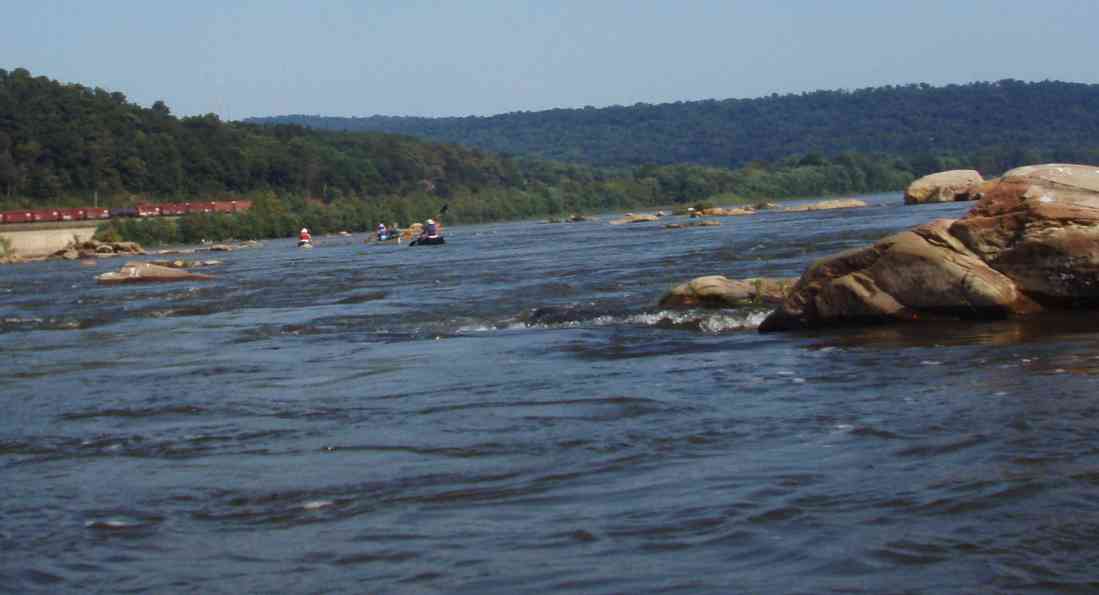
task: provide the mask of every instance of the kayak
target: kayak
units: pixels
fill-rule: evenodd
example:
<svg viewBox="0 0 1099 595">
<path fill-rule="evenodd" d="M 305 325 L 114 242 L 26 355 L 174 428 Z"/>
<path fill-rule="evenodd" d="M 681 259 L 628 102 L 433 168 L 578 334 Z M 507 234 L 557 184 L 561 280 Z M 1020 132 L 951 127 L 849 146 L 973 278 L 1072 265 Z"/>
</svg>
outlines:
<svg viewBox="0 0 1099 595">
<path fill-rule="evenodd" d="M 445 239 L 441 236 L 433 238 L 419 238 L 412 240 L 409 244 L 409 246 L 422 245 L 440 245 L 445 244 Z"/>
<path fill-rule="evenodd" d="M 301 240 L 297 243 L 297 248 L 313 248 L 311 241 Z"/>
<path fill-rule="evenodd" d="M 371 236 L 364 240 L 365 244 L 400 244 L 400 238 L 399 234 L 392 234 L 394 235 L 384 236 L 380 239 L 375 236 Z"/>
</svg>

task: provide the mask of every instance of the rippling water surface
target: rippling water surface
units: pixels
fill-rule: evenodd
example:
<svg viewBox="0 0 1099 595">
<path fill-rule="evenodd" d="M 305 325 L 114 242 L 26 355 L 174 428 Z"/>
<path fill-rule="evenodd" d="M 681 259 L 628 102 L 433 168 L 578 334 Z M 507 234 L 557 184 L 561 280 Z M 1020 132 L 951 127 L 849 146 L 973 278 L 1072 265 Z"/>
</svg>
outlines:
<svg viewBox="0 0 1099 595">
<path fill-rule="evenodd" d="M 729 593 L 1094 591 L 1099 588 L 1099 322 L 1088 318 L 758 335 L 764 310 L 662 311 L 655 304 L 669 286 L 702 274 L 797 276 L 812 260 L 936 217 L 958 217 L 967 204 L 902 207 L 898 195 L 882 195 L 868 209 L 724 219 L 721 227 L 668 230 L 657 224 L 512 224 L 452 227 L 445 247 L 367 246 L 358 238 L 321 238 L 314 250 L 297 250 L 289 239 L 223 255 L 214 282 L 102 287 L 93 276 L 122 264 L 33 263 L 0 268 L 0 589 L 13 592 L 164 592 Z"/>
</svg>

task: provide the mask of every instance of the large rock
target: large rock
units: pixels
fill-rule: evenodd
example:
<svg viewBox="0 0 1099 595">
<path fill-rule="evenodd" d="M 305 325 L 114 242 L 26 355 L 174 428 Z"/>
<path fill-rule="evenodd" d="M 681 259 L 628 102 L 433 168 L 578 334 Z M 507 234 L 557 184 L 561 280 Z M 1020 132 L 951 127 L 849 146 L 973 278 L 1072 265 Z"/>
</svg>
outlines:
<svg viewBox="0 0 1099 595">
<path fill-rule="evenodd" d="M 750 278 L 737 280 L 716 275 L 697 278 L 677 286 L 664 295 L 660 301 L 660 307 L 733 307 L 756 303 L 778 304 L 784 301 L 787 291 L 794 285 L 794 279 L 778 278 Z"/>
<path fill-rule="evenodd" d="M 938 220 L 886 238 L 868 247 L 849 251 L 817 261 L 801 277 L 782 305 L 766 319 L 759 329 L 764 332 L 855 322 L 875 322 L 937 318 L 1004 318 L 1046 310 L 1099 305 L 1099 167 L 1055 164 L 1017 168 L 984 189 L 982 198 L 966 216 L 958 220 Z"/>
<path fill-rule="evenodd" d="M 97 282 L 103 284 L 111 284 L 157 282 L 166 282 L 196 280 L 211 280 L 211 276 L 191 272 L 180 269 L 157 265 L 145 262 L 127 262 L 119 271 L 104 273 L 96 277 Z"/>
<path fill-rule="evenodd" d="M 905 193 L 904 198 L 905 204 L 916 204 L 942 202 L 967 201 L 977 198 L 977 191 L 984 181 L 980 173 L 974 170 L 951 170 L 928 175 L 918 179 L 910 184 Z"/>
</svg>

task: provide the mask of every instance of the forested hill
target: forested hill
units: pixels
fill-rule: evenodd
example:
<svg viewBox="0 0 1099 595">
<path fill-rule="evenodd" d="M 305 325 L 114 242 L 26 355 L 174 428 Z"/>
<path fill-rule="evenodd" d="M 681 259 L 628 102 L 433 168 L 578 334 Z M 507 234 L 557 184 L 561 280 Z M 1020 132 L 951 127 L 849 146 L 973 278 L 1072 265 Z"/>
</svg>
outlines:
<svg viewBox="0 0 1099 595">
<path fill-rule="evenodd" d="M 1058 82 L 1025 82 L 1005 80 L 938 87 L 922 84 L 770 96 L 756 99 L 732 99 L 511 113 L 487 117 L 457 117 L 433 118 L 376 116 L 353 118 L 295 115 L 247 120 L 256 123 L 292 123 L 321 129 L 392 132 L 445 142 L 460 143 L 493 151 L 602 165 L 689 163 L 734 167 L 755 160 L 774 160 L 793 155 L 819 154 L 830 157 L 846 152 L 881 153 L 910 157 L 924 155 L 969 154 L 1002 146 L 1048 152 L 1067 147 L 1093 146 L 1099 135 L 1099 85 Z"/>
<path fill-rule="evenodd" d="M 96 195 L 101 200 L 139 196 L 162 199 L 269 191 L 335 199 L 344 196 L 400 196 L 428 189 L 441 198 L 456 190 L 474 191 L 487 188 L 521 186 L 551 166 L 529 166 L 525 172 L 515 160 L 471 148 L 429 142 L 409 137 L 379 133 L 352 134 L 317 131 L 297 126 L 260 126 L 222 121 L 215 115 L 176 118 L 161 100 L 148 109 L 129 102 L 123 93 L 59 82 L 18 67 L 10 72 L 0 68 L 0 201 L 22 200 L 31 204 L 57 204 L 65 200 L 86 201 Z M 566 176 L 582 168 L 570 165 Z"/>
</svg>

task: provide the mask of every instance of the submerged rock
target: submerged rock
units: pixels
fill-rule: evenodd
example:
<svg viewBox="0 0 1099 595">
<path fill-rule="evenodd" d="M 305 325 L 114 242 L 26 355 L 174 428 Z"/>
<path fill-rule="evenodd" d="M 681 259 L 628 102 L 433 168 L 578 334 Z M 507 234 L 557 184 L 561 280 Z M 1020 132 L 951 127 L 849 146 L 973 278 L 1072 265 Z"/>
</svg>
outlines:
<svg viewBox="0 0 1099 595">
<path fill-rule="evenodd" d="M 916 204 L 975 200 L 977 193 L 984 181 L 980 173 L 975 170 L 950 170 L 931 174 L 918 179 L 910 184 L 905 192 L 904 199 L 905 204 Z"/>
<path fill-rule="evenodd" d="M 195 280 L 210 280 L 214 277 L 206 275 L 169 267 L 143 262 L 127 262 L 119 271 L 104 273 L 96 277 L 97 282 L 103 284 L 114 284 L 152 282 L 165 282 Z"/>
<path fill-rule="evenodd" d="M 804 273 L 783 303 L 759 328 L 763 332 L 841 324 L 926 319 L 968 319 L 1013 317 L 1042 311 L 1099 305 L 1099 167 L 1056 164 L 1016 168 L 983 190 L 983 196 L 966 216 L 958 220 L 940 219 L 888 237 L 870 246 L 818 260 Z"/>
<path fill-rule="evenodd" d="M 661 307 L 733 307 L 757 303 L 779 304 L 783 302 L 788 292 L 794 285 L 795 279 L 787 278 L 763 278 L 729 279 L 723 276 L 715 275 L 697 278 L 677 286 L 664 295 L 659 303 Z"/>
</svg>

